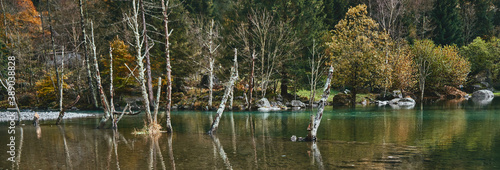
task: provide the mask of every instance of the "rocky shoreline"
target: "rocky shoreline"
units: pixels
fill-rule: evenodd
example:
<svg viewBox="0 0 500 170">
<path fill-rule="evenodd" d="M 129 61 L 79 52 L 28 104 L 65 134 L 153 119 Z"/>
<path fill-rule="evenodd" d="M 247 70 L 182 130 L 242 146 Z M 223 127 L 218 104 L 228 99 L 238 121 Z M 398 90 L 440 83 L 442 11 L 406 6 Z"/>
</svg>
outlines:
<svg viewBox="0 0 500 170">
<path fill-rule="evenodd" d="M 83 113 L 66 112 L 64 116 L 64 119 L 80 118 L 91 117 L 95 117 L 99 114 Z M 38 113 L 40 117 L 39 120 L 55 120 L 59 117 L 59 112 L 36 112 L 37 113 Z M 17 114 L 16 112 L 2 111 L 0 113 L 0 122 L 4 122 L 12 120 L 11 119 L 11 115 L 15 116 L 15 120 L 17 120 Z M 22 110 L 21 115 L 21 121 L 32 121 L 35 114 L 35 112 L 24 112 Z"/>
</svg>

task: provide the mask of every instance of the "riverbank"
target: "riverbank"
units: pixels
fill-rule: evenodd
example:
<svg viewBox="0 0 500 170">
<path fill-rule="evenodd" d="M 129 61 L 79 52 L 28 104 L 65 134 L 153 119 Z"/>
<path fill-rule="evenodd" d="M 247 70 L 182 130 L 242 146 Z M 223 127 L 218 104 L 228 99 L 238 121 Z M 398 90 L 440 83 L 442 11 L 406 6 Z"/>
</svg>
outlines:
<svg viewBox="0 0 500 170">
<path fill-rule="evenodd" d="M 23 112 L 22 110 L 21 115 L 21 121 L 33 120 L 35 113 L 38 113 L 40 117 L 39 120 L 55 120 L 59 117 L 59 112 L 31 112 L 33 111 L 27 112 Z M 63 119 L 83 118 L 88 117 L 95 117 L 98 115 L 96 114 L 84 113 L 80 113 L 66 112 Z M 0 122 L 4 122 L 12 120 L 11 119 L 10 115 L 15 115 L 15 119 L 17 120 L 17 113 L 14 112 L 2 111 L 0 113 Z"/>
</svg>

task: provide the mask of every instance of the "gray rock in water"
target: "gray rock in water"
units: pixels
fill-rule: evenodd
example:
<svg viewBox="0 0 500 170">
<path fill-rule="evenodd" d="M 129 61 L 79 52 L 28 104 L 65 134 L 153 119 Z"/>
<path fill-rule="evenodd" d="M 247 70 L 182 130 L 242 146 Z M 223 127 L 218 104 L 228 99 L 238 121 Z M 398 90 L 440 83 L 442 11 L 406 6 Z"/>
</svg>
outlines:
<svg viewBox="0 0 500 170">
<path fill-rule="evenodd" d="M 475 91 L 472 95 L 473 98 L 485 99 L 494 98 L 494 95 L 492 91 L 488 90 L 477 90 L 479 91 Z"/>
<path fill-rule="evenodd" d="M 492 91 L 488 90 L 477 90 L 479 91 L 475 91 L 472 95 L 472 101 L 477 104 L 482 105 L 486 105 L 491 103 L 494 97 L 494 95 Z"/>
</svg>

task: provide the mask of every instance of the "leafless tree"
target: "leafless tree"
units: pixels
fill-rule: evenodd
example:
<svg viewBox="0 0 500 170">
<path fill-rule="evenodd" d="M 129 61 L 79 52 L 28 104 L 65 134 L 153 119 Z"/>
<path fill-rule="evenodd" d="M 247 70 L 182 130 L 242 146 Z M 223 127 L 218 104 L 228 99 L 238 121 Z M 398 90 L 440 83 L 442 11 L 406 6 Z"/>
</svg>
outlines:
<svg viewBox="0 0 500 170">
<path fill-rule="evenodd" d="M 93 99 L 94 106 L 97 108 L 98 107 L 98 103 L 96 95 L 96 90 L 92 82 L 92 75 L 88 56 L 87 49 L 87 37 L 85 27 L 85 23 L 82 0 L 79 0 L 80 18 L 80 22 L 83 40 L 82 43 L 83 43 L 84 57 L 86 65 L 87 73 L 87 80 L 91 89 L 91 91 Z"/>
<path fill-rule="evenodd" d="M 215 61 L 219 54 L 218 49 L 220 45 L 219 42 L 220 37 L 219 30 L 220 26 L 213 20 L 215 19 L 208 20 L 202 17 L 200 17 L 193 22 L 193 28 L 191 28 L 196 38 L 194 40 L 196 45 L 200 48 L 200 52 L 198 52 L 202 57 L 203 62 L 197 63 L 205 69 L 209 76 L 209 80 L 208 84 L 209 90 L 208 109 L 212 109 L 213 94 L 213 90 L 214 82 L 213 82 L 215 74 Z"/>
<path fill-rule="evenodd" d="M 169 40 L 170 36 L 171 35 L 173 30 L 169 30 L 168 24 L 169 22 L 170 8 L 169 4 L 169 0 L 165 3 L 164 0 L 161 0 L 162 5 L 162 9 L 163 19 L 165 30 L 165 53 L 166 61 L 167 87 L 166 106 L 165 110 L 166 120 L 166 124 L 167 132 L 171 132 L 173 131 L 170 118 L 171 117 L 170 110 L 171 112 L 172 85 L 172 81 L 171 75 L 172 71 L 170 61 L 170 44 Z"/>
<path fill-rule="evenodd" d="M 403 2 L 408 0 L 377 0 L 377 5 L 375 10 L 371 10 L 375 12 L 374 18 L 379 22 L 379 23 L 382 28 L 396 40 L 399 36 L 402 30 L 401 18 L 404 14 L 405 10 L 405 2 Z"/>
<path fill-rule="evenodd" d="M 311 56 L 309 59 L 309 61 L 311 69 L 311 74 L 309 78 L 310 90 L 310 100 L 309 102 L 311 107 L 312 107 L 314 100 L 316 92 L 316 89 L 317 83 L 322 75 L 322 74 L 324 70 L 325 69 L 324 64 L 327 58 L 326 56 L 317 49 L 317 45 L 315 40 L 313 40 L 313 46 L 311 52 Z"/>
<path fill-rule="evenodd" d="M 142 96 L 144 101 L 144 107 L 146 115 L 146 120 L 148 124 L 152 122 L 153 122 L 151 115 L 150 107 L 150 103 L 148 95 L 148 91 L 145 82 L 146 81 L 144 72 L 145 70 L 144 62 L 143 61 L 145 57 L 142 52 L 143 50 L 143 44 L 144 42 L 142 38 L 141 40 L 141 35 L 145 32 L 141 32 L 139 25 L 139 7 L 136 2 L 135 0 L 132 0 L 132 11 L 131 15 L 125 14 L 125 19 L 133 33 L 133 37 L 134 41 L 133 45 L 135 49 L 136 53 L 136 60 L 137 64 L 139 67 L 138 79 L 141 89 Z"/>
<path fill-rule="evenodd" d="M 259 68 L 261 73 L 260 77 L 261 81 L 260 83 L 262 97 L 265 97 L 268 84 L 272 75 L 276 74 L 278 64 L 284 62 L 287 56 L 291 56 L 298 48 L 296 35 L 290 27 L 290 21 L 286 22 L 280 21 L 274 21 L 273 17 L 270 12 L 263 10 L 253 10 L 249 18 L 252 26 L 249 32 L 252 37 L 252 41 L 256 44 L 255 49 L 260 53 L 261 67 Z"/>
<path fill-rule="evenodd" d="M 469 2 L 463 2 L 465 3 L 461 6 L 460 11 L 462 16 L 463 30 L 464 44 L 468 44 L 470 42 L 474 39 L 474 28 L 476 24 L 476 20 L 477 21 L 475 8 L 473 3 Z"/>
<path fill-rule="evenodd" d="M 237 49 L 234 49 L 235 53 L 234 62 L 234 66 L 232 66 L 231 70 L 231 74 L 230 79 L 226 85 L 226 88 L 220 105 L 217 111 L 217 113 L 215 119 L 214 119 L 210 129 L 208 132 L 208 134 L 213 134 L 218 128 L 218 127 L 220 120 L 225 108 L 225 105 L 227 101 L 229 95 L 233 89 L 235 83 L 238 78 L 238 70 L 237 53 Z"/>
</svg>

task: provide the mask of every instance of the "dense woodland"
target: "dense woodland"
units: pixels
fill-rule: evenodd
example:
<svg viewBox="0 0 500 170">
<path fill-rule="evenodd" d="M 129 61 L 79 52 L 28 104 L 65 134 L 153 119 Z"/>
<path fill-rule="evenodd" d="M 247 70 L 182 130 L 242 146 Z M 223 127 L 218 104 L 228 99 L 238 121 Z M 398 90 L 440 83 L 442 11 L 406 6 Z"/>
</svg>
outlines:
<svg viewBox="0 0 500 170">
<path fill-rule="evenodd" d="M 292 99 L 298 90 L 318 91 L 326 80 L 327 69 L 331 64 L 335 69 L 332 80 L 333 90 L 349 89 L 354 96 L 359 93 L 381 93 L 398 90 L 421 98 L 442 92 L 445 86 L 463 87 L 468 93 L 478 88 L 495 88 L 500 86 L 500 40 L 496 38 L 500 33 L 500 0 L 281 0 L 277 1 L 257 0 L 88 0 L 0 0 L 2 13 L 0 32 L 1 59 L 0 68 L 3 82 L 7 77 L 7 56 L 16 56 L 16 96 L 21 107 L 36 107 L 40 109 L 56 109 L 80 96 L 77 107 L 81 109 L 103 108 L 113 113 L 115 105 L 122 108 L 132 101 L 147 102 L 153 107 L 165 108 L 170 95 L 172 105 L 190 105 L 197 110 L 215 107 L 222 97 L 226 83 L 230 78 L 234 55 L 238 57 L 238 77 L 233 95 L 247 108 L 261 97 Z M 1 108 L 6 108 L 7 91 L 3 88 L 0 92 Z M 107 96 L 114 96 L 114 101 L 107 102 Z M 313 98 L 314 93 L 303 101 Z"/>
</svg>

